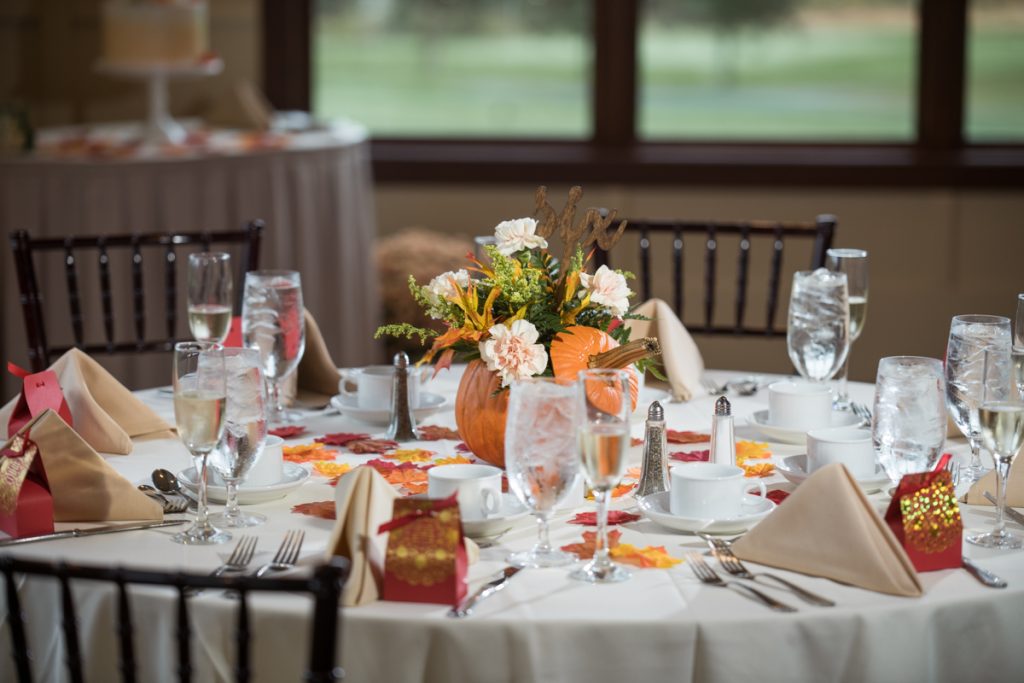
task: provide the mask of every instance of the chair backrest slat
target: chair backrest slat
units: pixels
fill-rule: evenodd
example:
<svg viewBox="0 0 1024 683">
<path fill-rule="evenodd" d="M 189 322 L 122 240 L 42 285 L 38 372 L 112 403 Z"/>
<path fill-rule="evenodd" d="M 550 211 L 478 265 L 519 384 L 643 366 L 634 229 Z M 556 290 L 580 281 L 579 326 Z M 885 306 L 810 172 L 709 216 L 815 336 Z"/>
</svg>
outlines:
<svg viewBox="0 0 1024 683">
<path fill-rule="evenodd" d="M 79 642 L 77 624 L 77 616 L 66 565 L 62 563 L 58 565 L 57 576 L 60 585 L 61 599 L 62 629 L 64 634 L 66 663 L 70 677 L 73 683 L 82 683 L 83 679 L 80 643 Z"/>
<path fill-rule="evenodd" d="M 83 677 L 83 657 L 98 660 L 106 656 L 104 652 L 83 652 L 80 648 L 72 584 L 75 579 L 92 585 L 106 583 L 116 586 L 116 625 L 120 651 L 119 666 L 124 682 L 137 679 L 129 585 L 163 586 L 175 589 L 174 608 L 176 615 L 173 644 L 178 660 L 178 678 L 184 682 L 192 680 L 196 673 L 191 657 L 191 623 L 188 606 L 193 588 L 230 590 L 240 595 L 236 624 L 236 678 L 246 682 L 252 678 L 251 658 L 254 621 L 251 616 L 249 594 L 254 591 L 283 594 L 306 593 L 314 598 L 310 629 L 311 645 L 303 680 L 327 683 L 342 679 L 343 670 L 334 663 L 341 657 L 337 651 L 341 593 L 349 566 L 348 560 L 337 557 L 315 568 L 309 577 L 284 577 L 218 576 L 118 567 L 70 565 L 66 563 L 19 559 L 11 555 L 0 555 L 0 570 L 5 584 L 9 639 L 19 683 L 31 683 L 31 646 L 19 591 L 18 577 L 56 577 L 61 596 L 61 624 L 49 623 L 56 616 L 45 613 L 48 623 L 33 625 L 33 630 L 62 633 L 69 681 L 81 681 Z M 25 581 L 30 590 L 36 587 Z"/>
<path fill-rule="evenodd" d="M 813 222 L 746 221 L 626 220 L 625 238 L 636 234 L 640 242 L 638 279 L 641 299 L 653 297 L 652 278 L 655 267 L 652 263 L 652 247 L 658 234 L 671 235 L 673 240 L 671 261 L 673 279 L 671 284 L 673 301 L 677 314 L 683 319 L 685 300 L 685 235 L 699 235 L 704 242 L 702 322 L 684 321 L 692 333 L 784 336 L 786 331 L 775 327 L 782 276 L 783 254 L 787 237 L 811 242 L 810 269 L 821 267 L 834 238 L 837 222 L 835 216 L 822 214 Z M 734 319 L 731 324 L 716 325 L 714 320 L 718 291 L 718 254 L 724 236 L 735 236 L 739 241 L 735 282 Z M 768 278 L 766 324 L 762 327 L 746 323 L 754 247 L 757 240 L 771 242 L 770 271 Z M 611 254 L 598 248 L 594 256 L 595 265 L 611 265 Z"/>
<path fill-rule="evenodd" d="M 220 244 L 239 244 L 240 275 L 258 268 L 263 222 L 251 221 L 242 230 L 223 232 L 183 233 L 139 233 L 97 236 L 68 236 L 32 239 L 26 231 L 11 232 L 10 241 L 14 255 L 32 370 L 37 371 L 47 368 L 56 356 L 75 346 L 88 353 L 163 352 L 171 350 L 175 342 L 190 337 L 179 337 L 177 328 L 179 319 L 177 283 L 178 247 L 188 245 L 201 246 L 208 250 Z M 34 253 L 55 251 L 62 253 L 70 316 L 72 344 L 49 345 L 42 310 L 43 295 L 36 279 Z M 99 273 L 99 290 L 104 339 L 100 342 L 86 340 L 84 310 L 92 310 L 83 304 L 78 265 L 83 250 L 96 250 Z M 125 250 L 130 257 L 132 326 L 131 341 L 117 339 L 114 297 L 128 297 L 114 288 L 112 280 L 119 271 L 113 269 L 113 261 L 119 262 Z M 164 266 L 162 295 L 146 297 L 145 256 L 146 248 L 161 250 Z M 147 299 L 162 301 L 165 306 L 163 329 L 160 339 L 146 340 Z M 240 307 L 243 288 L 239 287 L 235 303 Z"/>
</svg>

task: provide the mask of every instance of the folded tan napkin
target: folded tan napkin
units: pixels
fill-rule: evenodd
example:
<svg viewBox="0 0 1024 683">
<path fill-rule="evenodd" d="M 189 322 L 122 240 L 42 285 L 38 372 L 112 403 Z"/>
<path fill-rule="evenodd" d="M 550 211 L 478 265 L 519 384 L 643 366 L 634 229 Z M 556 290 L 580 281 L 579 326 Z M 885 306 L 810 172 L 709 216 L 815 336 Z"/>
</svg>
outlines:
<svg viewBox="0 0 1024 683">
<path fill-rule="evenodd" d="M 331 397 L 337 394 L 340 375 L 336 365 L 331 357 L 319 328 L 313 317 L 307 309 L 304 314 L 306 343 L 304 352 L 298 368 L 297 377 L 298 400 L 305 404 L 322 406 L 327 404 Z"/>
<path fill-rule="evenodd" d="M 28 433 L 31 440 L 38 446 L 53 499 L 55 522 L 79 522 L 163 519 L 162 506 L 142 493 L 112 468 L 76 431 L 71 428 L 52 410 L 46 410 L 23 427 L 19 434 Z"/>
<path fill-rule="evenodd" d="M 673 310 L 665 301 L 655 298 L 645 302 L 635 309 L 634 313 L 650 318 L 650 320 L 627 320 L 626 324 L 631 331 L 631 340 L 647 336 L 657 337 L 661 345 L 663 365 L 674 397 L 679 400 L 689 400 L 694 394 L 704 369 L 704 363 L 700 352 L 692 337 Z"/>
<path fill-rule="evenodd" d="M 94 359 L 77 349 L 70 349 L 48 368 L 55 372 L 71 413 L 75 430 L 95 451 L 117 454 L 127 454 L 132 452 L 132 438 L 165 436 L 173 437 L 172 428 L 137 398 Z M 0 432 L 7 438 L 7 424 L 17 401 L 16 397 L 0 410 Z"/>
<path fill-rule="evenodd" d="M 772 513 L 732 546 L 736 555 L 744 560 L 827 578 L 883 593 L 904 596 L 920 596 L 923 590 L 914 567 L 896 538 L 843 465 L 833 464 L 819 470 L 809 477 Z"/>
<path fill-rule="evenodd" d="M 1021 463 L 1020 455 L 1011 466 L 1007 484 L 1006 504 L 1012 507 L 1024 507 L 1024 467 Z M 991 471 L 971 486 L 965 499 L 966 503 L 972 505 L 994 505 L 982 495 L 987 491 L 996 496 L 996 472 Z"/>
</svg>

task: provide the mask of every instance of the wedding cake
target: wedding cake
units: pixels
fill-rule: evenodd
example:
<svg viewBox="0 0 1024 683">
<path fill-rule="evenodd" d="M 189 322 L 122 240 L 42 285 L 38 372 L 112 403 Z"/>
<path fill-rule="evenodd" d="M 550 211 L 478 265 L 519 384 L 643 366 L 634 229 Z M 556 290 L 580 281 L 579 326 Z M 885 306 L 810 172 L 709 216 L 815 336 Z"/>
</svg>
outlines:
<svg viewBox="0 0 1024 683">
<path fill-rule="evenodd" d="M 206 0 L 111 0 L 104 4 L 102 11 L 103 41 L 103 61 L 111 66 L 179 66 L 199 63 L 209 54 L 208 9 Z"/>
</svg>

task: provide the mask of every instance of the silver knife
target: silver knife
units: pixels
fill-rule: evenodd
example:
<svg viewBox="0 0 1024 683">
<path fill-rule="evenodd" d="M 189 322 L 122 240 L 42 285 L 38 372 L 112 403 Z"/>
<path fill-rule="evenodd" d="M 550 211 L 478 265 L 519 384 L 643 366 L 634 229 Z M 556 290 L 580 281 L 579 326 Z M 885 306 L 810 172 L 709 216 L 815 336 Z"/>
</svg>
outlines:
<svg viewBox="0 0 1024 683">
<path fill-rule="evenodd" d="M 984 585 L 993 588 L 1006 588 L 1008 584 L 1004 579 L 985 569 L 976 564 L 964 555 L 962 561 L 963 567 Z"/>
<path fill-rule="evenodd" d="M 174 526 L 183 524 L 190 520 L 167 520 L 159 522 L 147 522 L 111 525 L 85 529 L 78 528 L 35 536 L 0 540 L 0 547 L 14 545 L 23 544 L 56 539 L 80 537 L 146 529 Z"/>
<path fill-rule="evenodd" d="M 520 571 L 521 567 L 506 567 L 499 578 L 485 584 L 472 595 L 464 600 L 461 604 L 451 609 L 447 614 L 448 617 L 459 618 L 469 616 L 477 603 L 503 589 L 507 583 L 514 575 Z"/>
<path fill-rule="evenodd" d="M 1019 524 L 1024 525 L 1024 515 L 1008 505 L 1004 505 L 1003 508 L 1004 513 L 1014 521 Z M 986 491 L 983 494 L 986 499 L 990 501 L 993 505 L 997 505 L 997 502 L 994 496 L 990 492 Z"/>
</svg>

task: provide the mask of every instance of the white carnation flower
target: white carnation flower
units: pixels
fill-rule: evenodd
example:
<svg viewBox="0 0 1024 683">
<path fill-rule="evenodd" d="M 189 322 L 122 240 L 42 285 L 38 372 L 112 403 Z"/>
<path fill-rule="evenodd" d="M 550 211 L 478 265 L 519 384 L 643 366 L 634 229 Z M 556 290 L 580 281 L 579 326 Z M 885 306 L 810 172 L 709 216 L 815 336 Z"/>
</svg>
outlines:
<svg viewBox="0 0 1024 683">
<path fill-rule="evenodd" d="M 584 272 L 580 274 L 583 290 L 578 294 L 582 299 L 588 292 L 592 302 L 607 307 L 613 315 L 618 316 L 624 315 L 628 310 L 628 298 L 631 293 L 624 276 L 603 264 L 592 276 Z"/>
<path fill-rule="evenodd" d="M 510 328 L 500 324 L 494 326 L 489 329 L 490 338 L 479 344 L 481 358 L 486 364 L 488 369 L 498 373 L 502 381 L 502 386 L 507 386 L 514 380 L 541 374 L 547 366 L 548 357 L 543 344 L 536 343 L 539 335 L 535 325 L 525 320 L 516 320 Z"/>
<path fill-rule="evenodd" d="M 531 218 L 520 218 L 512 220 L 503 221 L 496 226 L 495 231 L 498 251 L 503 255 L 508 256 L 524 249 L 547 248 L 547 242 L 543 237 L 536 235 L 537 222 Z"/>
<path fill-rule="evenodd" d="M 455 284 L 464 289 L 469 285 L 470 278 L 468 272 L 464 269 L 446 272 L 433 278 L 427 286 L 425 294 L 431 305 L 436 305 L 457 295 Z"/>
</svg>

